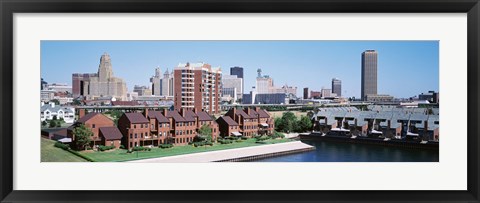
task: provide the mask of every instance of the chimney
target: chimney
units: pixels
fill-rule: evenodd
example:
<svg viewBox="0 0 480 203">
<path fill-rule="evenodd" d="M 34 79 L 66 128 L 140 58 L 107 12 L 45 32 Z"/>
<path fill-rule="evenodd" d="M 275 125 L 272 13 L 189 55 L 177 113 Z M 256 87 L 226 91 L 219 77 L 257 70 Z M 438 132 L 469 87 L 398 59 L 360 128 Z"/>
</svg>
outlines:
<svg viewBox="0 0 480 203">
<path fill-rule="evenodd" d="M 232 118 L 234 119 L 236 114 L 236 107 L 231 108 L 233 109 L 233 114 Z"/>
<path fill-rule="evenodd" d="M 180 111 L 181 116 L 184 117 L 185 117 L 185 109 L 183 108 L 181 108 Z"/>
<path fill-rule="evenodd" d="M 148 108 L 145 108 L 144 113 L 143 111 L 143 115 L 148 119 L 148 112 L 149 114 L 148 110 L 149 112 Z"/>
<path fill-rule="evenodd" d="M 53 109 L 55 106 L 55 102 L 50 102 L 50 105 Z"/>
<path fill-rule="evenodd" d="M 85 109 L 79 109 L 79 119 L 83 117 L 85 114 Z"/>
<path fill-rule="evenodd" d="M 46 105 L 45 104 L 42 100 L 41 105 L 42 106 Z"/>
<path fill-rule="evenodd" d="M 256 108 L 255 106 L 255 111 L 257 111 L 257 113 L 260 109 L 261 108 L 257 106 Z"/>
<path fill-rule="evenodd" d="M 197 108 L 194 108 L 193 111 L 196 115 L 198 113 Z"/>
<path fill-rule="evenodd" d="M 163 114 L 166 118 L 167 116 L 167 109 L 165 107 L 163 110 Z"/>
</svg>

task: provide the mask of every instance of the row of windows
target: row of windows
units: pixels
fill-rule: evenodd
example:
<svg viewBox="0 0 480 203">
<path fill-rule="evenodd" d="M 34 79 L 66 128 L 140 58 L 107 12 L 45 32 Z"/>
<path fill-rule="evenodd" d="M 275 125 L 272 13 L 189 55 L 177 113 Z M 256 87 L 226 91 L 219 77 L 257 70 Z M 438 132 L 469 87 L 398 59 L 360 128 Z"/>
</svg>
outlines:
<svg viewBox="0 0 480 203">
<path fill-rule="evenodd" d="M 148 124 L 139 124 L 139 128 L 148 128 Z M 137 124 L 133 124 L 133 128 L 136 129 L 137 128 Z"/>
<path fill-rule="evenodd" d="M 192 130 L 179 130 L 174 132 L 176 133 L 174 134 L 179 135 L 190 135 L 194 133 L 196 131 Z"/>
<path fill-rule="evenodd" d="M 194 122 L 177 122 L 176 125 L 177 127 L 184 126 L 194 126 Z"/>
</svg>

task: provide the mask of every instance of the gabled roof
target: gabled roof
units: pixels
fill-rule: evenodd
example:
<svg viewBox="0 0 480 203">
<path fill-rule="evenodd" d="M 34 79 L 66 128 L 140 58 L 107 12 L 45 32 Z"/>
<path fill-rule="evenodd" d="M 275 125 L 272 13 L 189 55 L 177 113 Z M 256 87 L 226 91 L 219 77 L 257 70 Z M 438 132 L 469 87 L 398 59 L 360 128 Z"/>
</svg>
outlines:
<svg viewBox="0 0 480 203">
<path fill-rule="evenodd" d="M 223 116 L 218 119 L 217 120 L 221 119 L 222 120 L 228 125 L 231 126 L 238 126 L 238 123 L 234 121 L 231 117 L 227 116 Z"/>
<path fill-rule="evenodd" d="M 237 109 L 236 111 L 236 115 L 239 115 L 243 117 L 244 118 L 256 118 L 254 117 L 253 117 L 248 114 L 242 109 Z"/>
<path fill-rule="evenodd" d="M 171 121 L 166 117 L 159 111 L 151 111 L 149 112 L 148 113 L 148 118 L 152 119 L 152 118 L 156 119 L 159 123 L 167 123 Z"/>
<path fill-rule="evenodd" d="M 206 112 L 204 111 L 199 112 L 197 114 L 199 122 L 200 121 L 211 121 L 213 120 L 211 116 Z"/>
<path fill-rule="evenodd" d="M 76 121 L 79 123 L 85 124 L 85 122 L 86 122 L 94 117 L 99 114 L 101 113 L 93 112 L 91 113 L 89 113 L 85 115 Z"/>
<path fill-rule="evenodd" d="M 122 135 L 120 131 L 119 131 L 117 127 L 111 126 L 113 127 L 100 127 L 99 130 L 100 130 L 102 135 L 104 136 L 105 140 L 118 140 L 122 139 Z"/>
<path fill-rule="evenodd" d="M 176 121 L 174 122 L 191 122 L 195 121 L 195 118 L 193 116 L 189 115 L 187 115 L 187 111 L 184 118 L 178 111 L 174 110 L 172 111 L 168 111 L 167 116 L 168 118 L 172 118 Z"/>
<path fill-rule="evenodd" d="M 260 109 L 256 112 L 258 113 L 260 118 L 268 118 L 271 116 L 265 111 L 267 110 L 261 109 Z"/>
<path fill-rule="evenodd" d="M 144 114 L 138 113 L 124 113 L 124 114 L 126 117 L 130 122 L 131 123 L 146 123 L 150 122 L 142 115 Z"/>
</svg>

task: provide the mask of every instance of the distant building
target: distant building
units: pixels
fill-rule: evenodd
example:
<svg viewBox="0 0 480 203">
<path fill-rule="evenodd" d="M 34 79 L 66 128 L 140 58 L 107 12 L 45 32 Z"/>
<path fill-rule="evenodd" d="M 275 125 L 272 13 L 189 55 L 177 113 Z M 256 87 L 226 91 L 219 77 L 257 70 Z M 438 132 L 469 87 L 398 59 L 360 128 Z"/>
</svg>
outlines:
<svg viewBox="0 0 480 203">
<path fill-rule="evenodd" d="M 41 90 L 41 101 L 44 102 L 48 102 L 54 99 L 55 93 L 55 91 L 51 90 Z"/>
<path fill-rule="evenodd" d="M 322 97 L 322 93 L 319 91 L 311 91 L 310 94 L 310 98 L 317 99 L 321 98 Z"/>
<path fill-rule="evenodd" d="M 321 91 L 321 97 L 324 98 L 329 98 L 336 97 L 337 95 L 333 93 L 332 94 L 332 89 L 330 89 L 322 88 Z"/>
<path fill-rule="evenodd" d="M 288 104 L 290 99 L 287 94 L 283 93 L 272 93 L 260 94 L 253 91 L 251 91 L 250 94 L 244 94 L 243 96 L 242 103 L 245 104 Z"/>
<path fill-rule="evenodd" d="M 41 115 L 41 121 L 49 120 L 53 120 L 54 116 L 58 119 L 62 119 L 67 123 L 73 123 L 75 118 L 75 108 L 71 107 L 65 107 L 57 105 L 56 104 L 52 102 L 46 105 L 43 101 L 41 104 L 41 111 L 40 109 Z"/>
<path fill-rule="evenodd" d="M 171 74 L 167 69 L 163 75 L 163 77 L 161 76 L 161 72 L 160 68 L 156 68 L 155 72 L 155 76 L 154 76 L 150 78 L 150 82 L 152 83 L 152 94 L 156 96 L 173 96 L 174 87 L 173 86 L 174 81 L 173 78 L 173 71 Z"/>
<path fill-rule="evenodd" d="M 241 90 L 237 90 L 243 94 L 244 92 L 244 72 L 243 67 L 231 67 L 230 70 L 230 75 L 235 75 L 238 77 L 236 78 L 241 78 L 243 82 L 242 81 L 242 85 Z"/>
<path fill-rule="evenodd" d="M 370 94 L 372 95 L 367 94 L 366 96 L 365 94 L 365 101 L 374 102 L 389 102 L 393 101 L 394 97 L 389 95 L 379 94 Z"/>
<path fill-rule="evenodd" d="M 434 91 L 429 91 L 426 93 L 422 93 L 418 95 L 418 99 L 421 100 L 426 100 L 430 102 L 431 103 L 439 103 L 439 93 Z"/>
<path fill-rule="evenodd" d="M 46 84 L 44 88 L 44 89 L 48 90 L 52 90 L 56 92 L 67 93 L 72 93 L 72 86 L 66 84 L 54 83 L 52 84 Z"/>
<path fill-rule="evenodd" d="M 174 70 L 174 103 L 175 109 L 180 109 L 185 108 L 188 110 L 203 110 L 210 114 L 215 114 L 220 112 L 219 104 L 221 96 L 221 91 L 222 87 L 221 83 L 222 79 L 222 72 L 220 68 L 212 68 L 211 65 L 204 63 L 188 63 L 184 64 L 180 63 Z"/>
<path fill-rule="evenodd" d="M 366 100 L 366 95 L 376 95 L 377 93 L 377 61 L 378 55 L 377 51 L 373 50 L 367 50 L 362 53 L 361 72 L 361 96 L 362 100 Z"/>
<path fill-rule="evenodd" d="M 231 88 L 227 88 L 223 87 L 222 90 L 222 101 L 230 101 L 234 102 L 237 101 L 237 89 L 232 87 Z"/>
<path fill-rule="evenodd" d="M 341 97 L 341 90 L 342 92 L 341 84 L 341 80 L 337 78 L 333 78 L 332 81 L 332 93 L 334 93 L 338 96 Z"/>
<path fill-rule="evenodd" d="M 228 89 L 229 92 L 232 92 L 232 89 L 234 89 L 236 95 L 230 95 L 230 96 L 235 98 L 235 100 L 240 99 L 242 98 L 243 94 L 242 87 L 243 89 L 243 79 L 238 77 L 237 75 L 223 75 L 222 78 L 222 89 Z"/>
<path fill-rule="evenodd" d="M 274 86 L 273 79 L 271 78 L 267 75 L 262 75 L 262 70 L 260 69 L 257 70 L 258 75 L 256 79 L 256 89 L 257 93 L 261 94 L 272 93 L 272 88 L 274 88 Z"/>
<path fill-rule="evenodd" d="M 114 77 L 110 56 L 105 52 L 100 59 L 100 64 L 97 73 L 88 73 L 84 74 L 80 73 L 76 73 L 72 74 L 72 90 L 74 98 L 81 96 L 85 96 L 87 100 L 93 100 L 100 97 L 111 96 L 119 100 L 126 100 L 126 95 L 127 91 L 126 84 L 123 79 Z"/>
<path fill-rule="evenodd" d="M 44 81 L 43 77 L 42 79 L 41 77 L 41 90 L 43 90 L 48 83 L 49 82 Z"/>
<path fill-rule="evenodd" d="M 309 87 L 308 89 L 307 87 L 303 89 L 303 99 L 309 99 Z"/>
<path fill-rule="evenodd" d="M 133 92 L 135 92 L 139 95 L 137 96 L 150 96 L 152 95 L 152 91 L 147 86 L 143 86 L 135 85 L 134 88 Z"/>
</svg>

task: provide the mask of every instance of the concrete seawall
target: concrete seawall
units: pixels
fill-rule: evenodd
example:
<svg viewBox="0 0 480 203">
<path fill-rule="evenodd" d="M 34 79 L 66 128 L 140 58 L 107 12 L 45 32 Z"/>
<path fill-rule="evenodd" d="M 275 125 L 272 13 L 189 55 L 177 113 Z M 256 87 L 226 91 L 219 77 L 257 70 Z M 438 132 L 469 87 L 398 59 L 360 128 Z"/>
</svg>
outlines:
<svg viewBox="0 0 480 203">
<path fill-rule="evenodd" d="M 143 163 L 192 163 L 215 162 L 232 162 L 251 161 L 271 157 L 314 150 L 314 147 L 299 141 L 293 141 L 291 142 L 282 143 L 276 144 L 268 144 L 260 146 L 238 148 L 234 149 L 222 150 L 207 152 L 197 153 L 182 155 L 138 160 L 130 161 L 128 162 Z"/>
</svg>

